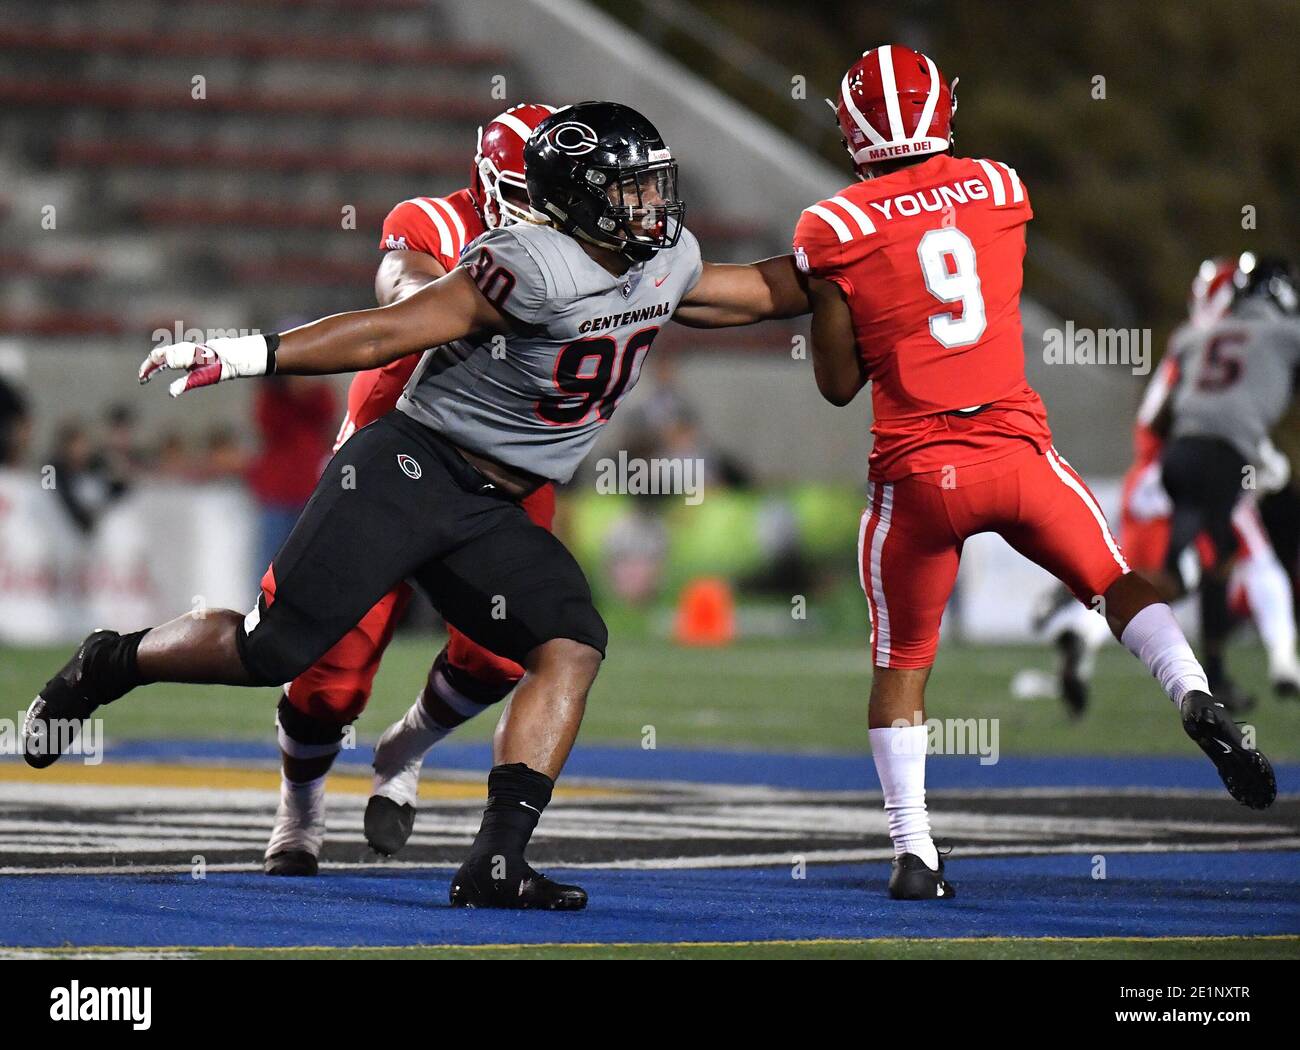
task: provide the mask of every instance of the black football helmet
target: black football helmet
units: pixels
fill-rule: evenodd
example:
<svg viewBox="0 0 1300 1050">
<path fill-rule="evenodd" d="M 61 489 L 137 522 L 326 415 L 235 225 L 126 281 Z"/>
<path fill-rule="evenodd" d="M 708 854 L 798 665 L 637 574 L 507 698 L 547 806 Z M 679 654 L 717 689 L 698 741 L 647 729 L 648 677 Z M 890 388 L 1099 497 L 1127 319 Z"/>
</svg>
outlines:
<svg viewBox="0 0 1300 1050">
<path fill-rule="evenodd" d="M 658 131 L 644 116 L 623 104 L 595 101 L 563 107 L 536 126 L 525 147 L 525 175 L 531 207 L 566 233 L 620 253 L 633 262 L 649 260 L 658 251 L 678 243 L 686 208 L 677 195 L 677 165 Z"/>
<path fill-rule="evenodd" d="M 1295 274 L 1291 266 L 1286 260 L 1271 256 L 1257 256 L 1251 252 L 1245 252 L 1239 257 L 1233 277 L 1234 305 L 1248 299 L 1262 299 L 1271 303 L 1285 314 L 1294 315 L 1300 312 L 1300 301 Z"/>
</svg>

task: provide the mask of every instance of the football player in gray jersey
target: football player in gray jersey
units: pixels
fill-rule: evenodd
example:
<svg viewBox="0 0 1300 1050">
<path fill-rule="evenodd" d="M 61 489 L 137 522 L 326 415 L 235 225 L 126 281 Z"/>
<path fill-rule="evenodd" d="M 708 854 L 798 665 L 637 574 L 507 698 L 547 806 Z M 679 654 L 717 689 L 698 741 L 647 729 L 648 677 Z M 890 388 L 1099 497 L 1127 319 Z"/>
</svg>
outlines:
<svg viewBox="0 0 1300 1050">
<path fill-rule="evenodd" d="M 1229 682 L 1223 656 L 1232 623 L 1227 600 L 1228 579 L 1239 544 L 1231 516 L 1246 490 L 1256 488 L 1252 479 L 1263 468 L 1270 432 L 1290 405 L 1296 368 L 1300 365 L 1300 304 L 1293 272 L 1285 262 L 1245 253 L 1239 258 L 1233 278 L 1230 305 L 1224 317 L 1207 326 L 1184 326 L 1170 342 L 1178 377 L 1152 412 L 1156 432 L 1171 435 L 1162 456 L 1161 481 L 1173 504 L 1171 530 L 1160 586 L 1171 599 L 1188 592 L 1192 585 L 1181 573 L 1182 555 L 1203 531 L 1212 541 L 1216 561 L 1202 573 L 1199 586 L 1205 666 L 1211 684 Z"/>
<path fill-rule="evenodd" d="M 539 223 L 485 233 L 449 274 L 391 306 L 332 316 L 282 334 L 175 344 L 154 350 L 140 368 L 143 382 L 165 367 L 186 371 L 171 386 L 172 396 L 221 381 L 273 373 L 317 375 L 370 369 L 431 346 L 394 412 L 359 430 L 330 462 L 297 526 L 273 562 L 274 596 L 264 593 L 251 613 L 212 609 L 133 634 L 95 631 L 33 700 L 24 723 L 25 759 L 40 769 L 56 761 L 67 738 L 60 730 L 143 683 L 170 681 L 265 686 L 289 681 L 313 663 L 394 585 L 408 577 L 422 587 L 446 619 L 475 641 L 527 669 L 498 728 L 482 826 L 449 891 L 453 905 L 577 910 L 587 903 L 583 889 L 554 883 L 528 866 L 524 852 L 576 736 L 608 636 L 580 568 L 558 539 L 529 520 L 517 501 L 544 481 L 567 479 L 635 381 L 657 330 L 670 319 L 701 327 L 745 324 L 809 312 L 807 288 L 789 255 L 747 265 L 702 264 L 696 242 L 684 226 L 675 159 L 652 124 L 628 106 L 595 101 L 561 109 L 537 126 L 525 151 L 527 190 Z"/>
</svg>

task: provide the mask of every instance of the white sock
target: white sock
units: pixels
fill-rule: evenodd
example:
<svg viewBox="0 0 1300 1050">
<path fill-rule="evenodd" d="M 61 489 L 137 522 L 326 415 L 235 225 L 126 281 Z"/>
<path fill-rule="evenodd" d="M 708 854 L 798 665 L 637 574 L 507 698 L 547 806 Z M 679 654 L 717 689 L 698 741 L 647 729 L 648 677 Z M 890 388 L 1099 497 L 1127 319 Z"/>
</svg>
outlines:
<svg viewBox="0 0 1300 1050">
<path fill-rule="evenodd" d="M 400 720 L 389 727 L 376 744 L 373 763 L 375 771 L 372 793 L 385 796 L 400 804 L 417 805 L 419 772 L 424 757 L 431 748 L 450 733 L 451 729 L 435 723 L 424 708 L 421 694 Z"/>
<path fill-rule="evenodd" d="M 896 856 L 908 853 L 918 856 L 933 870 L 938 870 L 939 860 L 937 850 L 932 840 L 925 800 L 925 761 L 928 748 L 928 734 L 925 725 L 871 729 L 869 733 L 872 753 L 884 795 L 884 805 Z"/>
<path fill-rule="evenodd" d="M 1254 622 L 1267 652 L 1271 674 L 1274 678 L 1295 676 L 1297 661 L 1296 649 L 1297 632 L 1292 603 L 1292 590 L 1286 572 L 1275 556 L 1256 554 L 1245 560 L 1238 569 L 1238 577 L 1244 589 Z"/>
<path fill-rule="evenodd" d="M 430 749 L 466 721 L 480 714 L 493 705 L 478 703 L 454 689 L 440 670 L 435 670 L 426 688 L 432 687 L 438 699 L 463 719 L 454 726 L 444 726 L 435 721 L 425 708 L 423 691 L 401 719 L 386 730 L 376 745 L 373 764 L 376 773 L 371 794 L 382 795 L 400 804 L 417 805 L 419 775 L 423 760 Z"/>
<path fill-rule="evenodd" d="M 1207 677 L 1167 603 L 1154 603 L 1139 611 L 1122 631 L 1121 642 L 1144 664 L 1176 706 L 1180 706 L 1187 692 L 1193 690 L 1209 693 Z"/>
<path fill-rule="evenodd" d="M 325 831 L 325 783 L 327 774 L 302 784 L 291 781 L 282 773 L 280 800 L 275 823 L 265 854 L 267 858 L 285 850 L 303 850 L 319 857 Z"/>
</svg>

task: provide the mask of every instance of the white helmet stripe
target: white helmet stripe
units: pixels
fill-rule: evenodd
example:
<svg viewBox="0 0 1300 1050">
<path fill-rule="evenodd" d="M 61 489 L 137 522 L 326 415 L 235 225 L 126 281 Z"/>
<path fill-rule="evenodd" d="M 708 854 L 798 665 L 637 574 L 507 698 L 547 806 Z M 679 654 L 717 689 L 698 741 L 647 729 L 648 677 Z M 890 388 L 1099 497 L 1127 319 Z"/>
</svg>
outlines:
<svg viewBox="0 0 1300 1050">
<path fill-rule="evenodd" d="M 892 60 L 892 45 L 883 45 L 878 48 L 878 53 L 883 92 L 890 126 L 891 142 L 902 143 L 905 139 Z"/>
<path fill-rule="evenodd" d="M 493 122 L 501 124 L 511 129 L 526 143 L 533 130 L 522 120 L 510 113 L 506 112 L 497 116 Z"/>
<path fill-rule="evenodd" d="M 863 235 L 877 232 L 874 224 L 868 215 L 855 203 L 842 196 L 837 195 L 829 199 L 826 203 L 837 205 L 855 221 Z"/>
<path fill-rule="evenodd" d="M 870 123 L 861 112 L 854 101 L 850 89 L 848 72 L 842 78 L 841 91 L 841 97 L 856 125 L 868 138 L 874 145 L 885 145 L 885 140 Z"/>
<path fill-rule="evenodd" d="M 834 230 L 840 243 L 844 243 L 852 239 L 851 231 L 841 218 L 833 212 L 819 204 L 815 204 L 804 210 L 816 215 L 824 220 Z"/>
<path fill-rule="evenodd" d="M 929 93 L 918 122 L 913 141 L 919 141 L 927 137 L 939 97 L 939 77 L 936 65 L 928 56 L 924 56 L 930 75 L 930 82 Z"/>
<path fill-rule="evenodd" d="M 440 238 L 440 254 L 448 258 L 456 258 L 456 252 L 450 230 L 440 212 L 436 209 L 426 200 L 422 198 L 413 198 L 407 202 L 415 205 L 429 217 L 438 231 Z"/>
</svg>

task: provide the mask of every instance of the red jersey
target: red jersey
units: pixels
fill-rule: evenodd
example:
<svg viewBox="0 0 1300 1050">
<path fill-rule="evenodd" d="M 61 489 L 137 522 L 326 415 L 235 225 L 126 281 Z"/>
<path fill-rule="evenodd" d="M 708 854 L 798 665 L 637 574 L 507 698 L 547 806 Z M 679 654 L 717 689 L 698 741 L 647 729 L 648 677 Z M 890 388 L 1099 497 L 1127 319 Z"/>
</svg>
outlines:
<svg viewBox="0 0 1300 1050">
<path fill-rule="evenodd" d="M 943 155 L 855 185 L 803 211 L 794 234 L 795 260 L 802 270 L 840 285 L 847 299 L 864 370 L 872 385 L 874 446 L 870 458 L 871 478 L 890 482 L 908 475 L 995 460 L 1018 451 L 1028 442 L 1044 452 L 1052 444 L 1044 406 L 1025 378 L 1020 302 L 1026 225 L 1032 216 L 1028 195 L 1014 170 L 1000 163 Z M 951 413 L 987 405 L 972 416 Z"/>
<path fill-rule="evenodd" d="M 259 503 L 280 507 L 302 507 L 311 496 L 328 456 L 328 435 L 337 406 L 337 399 L 330 385 L 320 380 L 293 376 L 258 384 L 254 405 L 254 417 L 262 442 L 262 450 L 248 468 L 247 481 Z"/>
<path fill-rule="evenodd" d="M 419 197 L 401 202 L 392 209 L 384 221 L 379 247 L 384 251 L 407 250 L 423 252 L 435 257 L 448 273 L 454 268 L 465 245 L 483 233 L 486 229 L 467 188 L 441 198 Z M 335 451 L 357 430 L 391 411 L 421 357 L 412 353 L 381 368 L 358 373 L 349 387 L 347 414 L 336 438 Z"/>
</svg>

